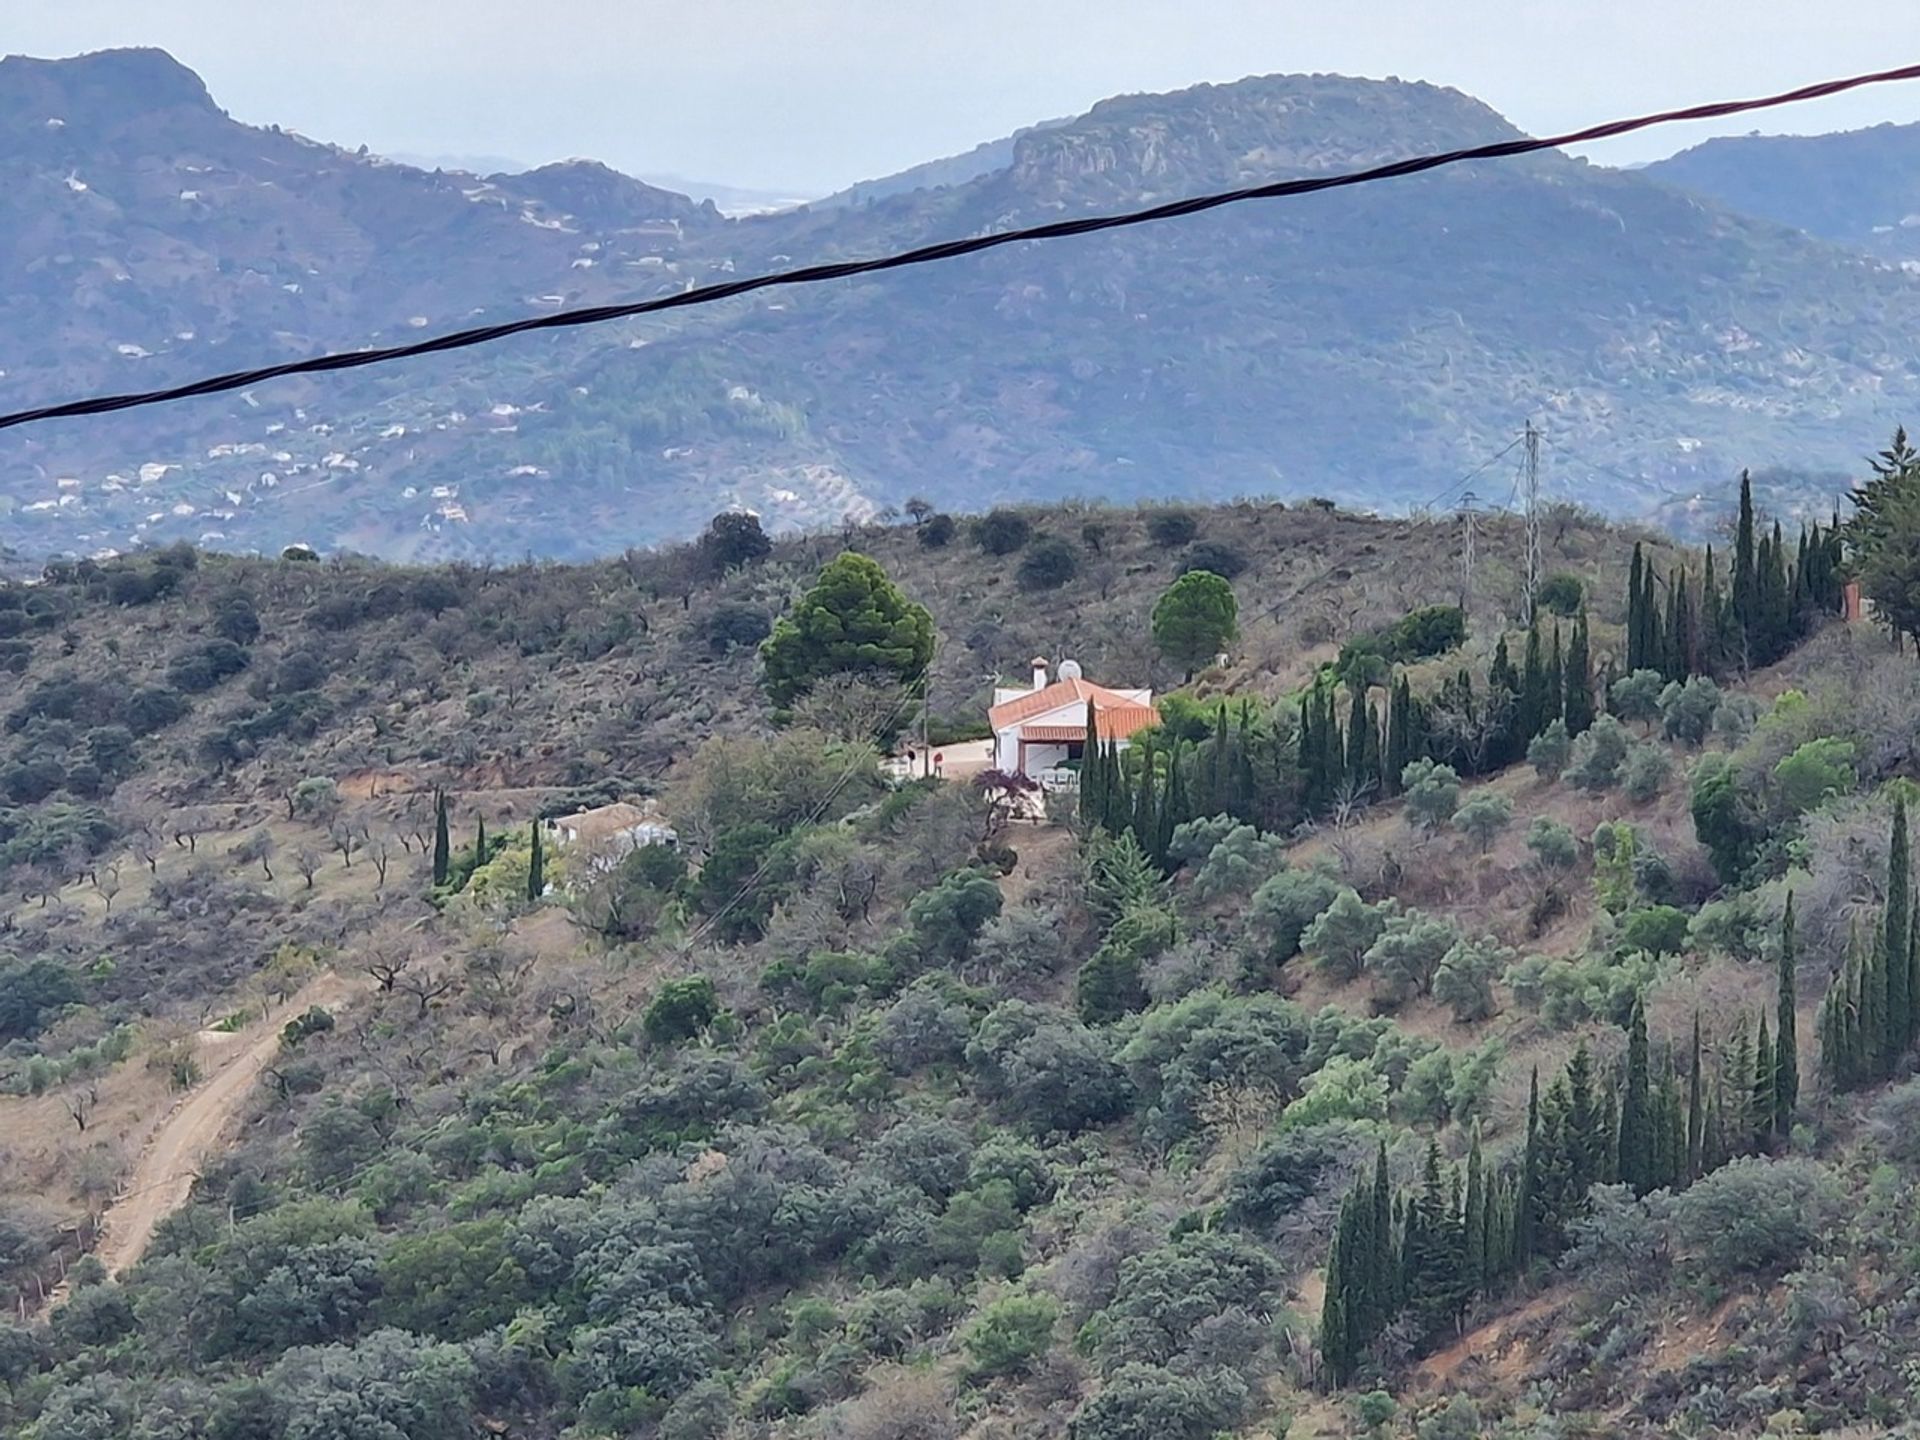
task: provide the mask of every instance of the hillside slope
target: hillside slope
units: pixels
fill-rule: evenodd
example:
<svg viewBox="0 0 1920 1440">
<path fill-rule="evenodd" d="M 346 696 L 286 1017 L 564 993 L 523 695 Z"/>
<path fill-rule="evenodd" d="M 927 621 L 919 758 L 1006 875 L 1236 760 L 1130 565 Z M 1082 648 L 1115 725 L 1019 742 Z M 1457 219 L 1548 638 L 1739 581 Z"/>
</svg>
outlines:
<svg viewBox="0 0 1920 1440">
<path fill-rule="evenodd" d="M 1056 507 L 979 529 L 894 525 L 795 538 L 716 564 L 719 542 L 583 566 L 409 568 L 162 551 L 1 587 L 0 1253 L 20 1318 L 0 1318 L 0 1428 L 29 1440 L 219 1437 L 590 1440 L 1212 1440 L 1221 1434 L 1414 1440 L 1590 1435 L 1879 1433 L 1912 1406 L 1915 1129 L 1903 1034 L 1882 1072 L 1836 1083 L 1828 986 L 1859 935 L 1908 936 L 1912 869 L 1895 808 L 1920 768 L 1920 671 L 1872 628 L 1830 621 L 1831 580 L 1780 570 L 1780 612 L 1703 603 L 1703 629 L 1620 605 L 1628 574 L 1699 572 L 1700 559 L 1560 511 L 1543 532 L 1562 616 L 1530 638 L 1512 627 L 1520 527 L 1492 519 L 1464 618 L 1443 527 L 1249 503 L 1200 512 Z M 935 703 L 960 717 L 1038 650 L 1120 683 L 1156 681 L 1163 722 L 1041 825 L 1014 820 L 988 785 L 883 779 L 859 689 L 832 675 L 781 715 L 763 700 L 750 643 L 844 545 L 864 549 L 936 617 Z M 1236 574 L 1241 634 L 1178 699 L 1143 641 L 1156 596 L 1200 558 Z M 613 797 L 656 800 L 683 840 L 602 865 L 535 828 L 540 818 Z M 1763 617 L 1785 658 L 1742 678 L 1726 615 Z M 1620 674 L 1626 618 L 1665 670 Z"/>
<path fill-rule="evenodd" d="M 1398 507 L 1423 501 L 1479 462 L 1529 414 L 1605 468 L 1582 473 L 1582 500 L 1630 516 L 1721 487 L 1747 463 L 1851 467 L 1859 435 L 1887 432 L 1920 395 L 1907 337 L 1920 321 L 1920 280 L 1780 226 L 1740 217 L 1648 179 L 1550 156 L 989 256 L 853 285 L 776 293 L 655 323 L 506 344 L 483 352 L 0 437 L 1 540 L 30 553 L 87 553 L 173 539 L 271 551 L 291 539 L 403 558 L 579 556 L 689 532 L 724 502 L 752 506 L 779 527 L 868 518 L 917 494 L 956 510 L 1007 499 L 1327 494 L 1351 505 Z M 726 221 L 710 209 L 580 163 L 491 180 L 421 171 L 228 121 L 190 73 L 152 51 L 0 65 L 6 207 L 0 249 L 19 281 L 0 304 L 9 402 L 31 403 L 610 298 L 663 293 L 713 279 L 1512 136 L 1512 127 L 1473 99 L 1428 85 L 1292 75 L 1112 100 L 979 157 L 971 179 L 853 206 Z"/>
</svg>

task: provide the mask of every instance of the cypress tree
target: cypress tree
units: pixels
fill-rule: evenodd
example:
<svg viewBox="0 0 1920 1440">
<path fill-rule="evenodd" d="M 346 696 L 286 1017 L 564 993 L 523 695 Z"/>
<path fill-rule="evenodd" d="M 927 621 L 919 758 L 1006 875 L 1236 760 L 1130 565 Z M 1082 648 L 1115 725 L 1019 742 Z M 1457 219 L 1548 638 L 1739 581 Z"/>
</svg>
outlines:
<svg viewBox="0 0 1920 1440">
<path fill-rule="evenodd" d="M 1702 673 L 1711 673 L 1718 669 L 1723 657 L 1725 619 L 1713 548 L 1710 544 L 1706 547 L 1700 613 L 1700 651 Z"/>
<path fill-rule="evenodd" d="M 445 791 L 436 791 L 435 804 L 435 830 L 432 863 L 432 879 L 435 886 L 444 885 L 448 878 L 451 860 L 448 808 Z"/>
<path fill-rule="evenodd" d="M 476 816 L 476 831 L 473 850 L 473 868 L 477 869 L 488 862 L 488 849 L 484 818 Z"/>
<path fill-rule="evenodd" d="M 1783 1137 L 1790 1135 L 1799 1093 L 1796 978 L 1797 950 L 1793 894 L 1789 892 L 1782 921 L 1776 1022 L 1777 1036 L 1774 1073 L 1773 1131 Z"/>
<path fill-rule="evenodd" d="M 1188 809 L 1185 786 L 1182 777 L 1181 750 L 1180 741 L 1176 738 L 1169 753 L 1166 785 L 1163 799 L 1157 818 L 1154 857 L 1163 870 L 1169 869 L 1169 856 L 1174 830 L 1182 823 L 1193 818 Z"/>
<path fill-rule="evenodd" d="M 1117 834 L 1131 825 L 1134 813 L 1134 803 L 1131 778 L 1122 762 L 1117 740 L 1108 743 L 1102 787 L 1105 803 L 1104 826 L 1109 832 Z"/>
<path fill-rule="evenodd" d="M 1082 828 L 1089 831 L 1099 825 L 1104 817 L 1104 759 L 1098 737 L 1096 709 L 1093 701 L 1089 700 L 1086 709 L 1078 806 L 1078 813 Z"/>
<path fill-rule="evenodd" d="M 1547 669 L 1547 688 L 1543 715 L 1540 728 L 1545 729 L 1554 719 L 1563 717 L 1565 704 L 1564 660 L 1561 630 L 1556 622 L 1553 631 L 1552 647 Z"/>
<path fill-rule="evenodd" d="M 1770 1148 L 1775 1112 L 1775 1070 L 1774 1053 L 1769 1034 L 1767 1019 L 1763 1013 L 1760 1019 L 1754 1054 L 1755 1058 L 1751 1084 L 1751 1097 L 1748 1112 L 1753 1148 L 1758 1149 Z"/>
<path fill-rule="evenodd" d="M 1498 732 L 1486 752 L 1484 768 L 1489 771 L 1501 769 L 1518 757 L 1519 739 L 1517 730 L 1520 678 L 1510 659 L 1506 637 L 1502 635 L 1496 646 L 1488 677 L 1487 715 L 1500 721 Z"/>
<path fill-rule="evenodd" d="M 1537 1226 L 1537 1208 L 1539 1204 L 1541 1108 L 1538 1065 L 1531 1073 L 1526 1139 L 1514 1215 L 1513 1265 L 1516 1270 L 1523 1270 L 1530 1265 L 1535 1253 Z"/>
<path fill-rule="evenodd" d="M 1538 621 L 1529 630 L 1525 649 L 1516 716 L 1517 745 L 1521 748 L 1544 728 L 1547 722 L 1548 683 Z"/>
<path fill-rule="evenodd" d="M 1595 711 L 1591 669 L 1588 617 L 1584 609 L 1578 615 L 1568 650 L 1565 667 L 1563 717 L 1570 737 L 1576 737 L 1589 729 L 1595 717 Z"/>
<path fill-rule="evenodd" d="M 530 822 L 530 850 L 527 886 L 527 897 L 530 903 L 538 903 L 545 893 L 543 849 L 538 819 Z"/>
<path fill-rule="evenodd" d="M 1886 957 L 1889 1066 L 1910 1047 L 1915 1035 L 1910 948 L 1910 866 L 1908 820 L 1904 797 L 1896 795 L 1890 843 L 1885 910 L 1883 920 L 1883 944 Z"/>
<path fill-rule="evenodd" d="M 1743 672 L 1750 666 L 1760 607 L 1760 591 L 1756 561 L 1754 519 L 1750 475 L 1743 470 L 1741 480 L 1739 515 L 1735 549 L 1731 602 L 1732 614 L 1732 639 L 1736 648 L 1736 656 Z"/>
<path fill-rule="evenodd" d="M 1670 678 L 1681 681 L 1702 671 L 1697 618 L 1687 575 L 1682 571 L 1677 580 L 1674 619 L 1670 640 L 1672 650 Z"/>
<path fill-rule="evenodd" d="M 1342 1206 L 1326 1269 L 1325 1288 L 1320 1324 L 1320 1347 L 1330 1378 L 1336 1385 L 1344 1384 L 1351 1375 L 1357 1362 L 1357 1349 L 1354 1343 L 1354 1328 L 1348 1302 L 1353 1283 L 1349 1269 L 1366 1258 L 1358 1250 L 1355 1233 L 1356 1192 L 1349 1192 Z"/>
<path fill-rule="evenodd" d="M 1685 1180 L 1690 1181 L 1700 1176 L 1705 1142 L 1705 1119 L 1700 1015 L 1696 1009 L 1692 1034 L 1688 1090 Z"/>
<path fill-rule="evenodd" d="M 1378 759 L 1377 743 L 1369 741 L 1373 715 L 1367 701 L 1367 687 L 1356 677 L 1349 681 L 1351 696 L 1344 763 L 1346 785 L 1350 796 L 1359 796 L 1371 774 L 1377 771 Z M 1371 769 L 1369 762 L 1370 750 L 1373 756 Z"/>
<path fill-rule="evenodd" d="M 1630 1022 L 1624 1093 L 1620 1110 L 1618 1171 L 1620 1182 L 1631 1187 L 1637 1196 L 1644 1196 L 1657 1187 L 1656 1164 L 1656 1141 L 1650 1091 L 1648 1044 L 1644 1006 L 1636 999 Z"/>
<path fill-rule="evenodd" d="M 1685 677 L 1679 660 L 1680 638 L 1679 599 L 1680 587 L 1674 575 L 1670 574 L 1666 583 L 1666 605 L 1665 618 L 1655 659 L 1655 667 L 1670 680 Z"/>
<path fill-rule="evenodd" d="M 1629 672 L 1645 667 L 1644 638 L 1645 634 L 1643 582 L 1646 571 L 1642 545 L 1636 541 L 1631 558 L 1628 583 L 1628 614 L 1626 627 L 1627 667 Z"/>
<path fill-rule="evenodd" d="M 1469 1293 L 1478 1293 L 1486 1288 L 1489 1277 L 1487 1243 L 1487 1198 L 1480 1125 L 1476 1118 L 1473 1126 L 1468 1161 L 1463 1217 L 1464 1237 L 1464 1283 Z"/>
<path fill-rule="evenodd" d="M 1369 1263 L 1366 1297 L 1369 1322 L 1373 1328 L 1369 1338 L 1384 1328 L 1401 1303 L 1401 1292 L 1398 1287 L 1399 1270 L 1394 1249 L 1393 1198 L 1386 1144 L 1384 1138 L 1379 1141 L 1370 1199 L 1371 1222 L 1369 1232 L 1374 1238 Z"/>
</svg>

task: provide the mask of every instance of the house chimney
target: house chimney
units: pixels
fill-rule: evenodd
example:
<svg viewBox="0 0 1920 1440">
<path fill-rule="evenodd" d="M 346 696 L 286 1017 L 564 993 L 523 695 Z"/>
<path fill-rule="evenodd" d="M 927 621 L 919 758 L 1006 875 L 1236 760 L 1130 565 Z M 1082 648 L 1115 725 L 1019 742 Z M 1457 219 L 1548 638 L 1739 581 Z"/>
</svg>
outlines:
<svg viewBox="0 0 1920 1440">
<path fill-rule="evenodd" d="M 1033 691 L 1037 692 L 1045 689 L 1048 683 L 1049 663 L 1045 657 L 1037 657 L 1032 661 L 1033 671 Z"/>
</svg>

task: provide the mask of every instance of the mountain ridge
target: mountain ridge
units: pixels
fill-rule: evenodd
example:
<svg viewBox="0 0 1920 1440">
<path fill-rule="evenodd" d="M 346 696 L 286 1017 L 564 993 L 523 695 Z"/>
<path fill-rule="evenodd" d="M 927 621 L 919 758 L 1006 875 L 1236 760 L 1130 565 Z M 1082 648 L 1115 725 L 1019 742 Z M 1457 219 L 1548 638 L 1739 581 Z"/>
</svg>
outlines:
<svg viewBox="0 0 1920 1440">
<path fill-rule="evenodd" d="M 751 507 L 782 528 L 868 518 L 917 494 L 957 510 L 1012 500 L 1325 494 L 1383 510 L 1418 503 L 1482 460 L 1530 413 L 1603 462 L 1611 477 L 1574 493 L 1619 515 L 1665 513 L 1752 465 L 1843 469 L 1920 396 L 1920 372 L 1899 338 L 1920 323 L 1920 284 L 1886 265 L 1640 177 L 1549 154 L 1048 246 L 1025 246 L 901 276 L 761 295 L 694 312 L 103 421 L 0 437 L 0 540 L 32 553 L 88 553 L 172 540 L 273 550 L 292 540 L 406 558 L 577 556 L 688 533 L 725 505 Z M 1006 165 L 953 185 L 740 220 L 588 161 L 487 178 L 430 172 L 228 119 L 176 61 L 143 54 L 14 66 L 0 184 L 28 200 L 0 219 L 0 255 L 23 280 L 0 304 L 0 368 L 19 403 L 186 380 L 217 370 L 695 285 L 1288 175 L 1347 168 L 1519 133 L 1481 101 L 1428 83 L 1285 75 L 1112 100 L 1012 139 Z M 107 72 L 130 68 L 154 93 L 137 128 L 89 107 Z M 65 94 L 70 123 L 48 132 L 43 112 Z"/>
</svg>

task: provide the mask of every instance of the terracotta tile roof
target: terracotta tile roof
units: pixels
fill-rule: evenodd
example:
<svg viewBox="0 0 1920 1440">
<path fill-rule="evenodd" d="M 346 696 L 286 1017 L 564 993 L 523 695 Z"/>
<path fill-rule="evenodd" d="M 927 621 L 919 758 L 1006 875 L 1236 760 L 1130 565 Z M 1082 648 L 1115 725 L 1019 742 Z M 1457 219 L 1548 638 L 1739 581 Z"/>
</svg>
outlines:
<svg viewBox="0 0 1920 1440">
<path fill-rule="evenodd" d="M 1149 706 L 1127 705 L 1119 708 L 1096 710 L 1096 729 L 1100 739 L 1129 738 L 1140 730 L 1159 722 L 1157 710 Z M 1022 729 L 1021 738 L 1031 743 L 1083 742 L 1085 738 L 1085 723 L 1077 725 L 1026 726 Z"/>
<path fill-rule="evenodd" d="M 997 731 L 1018 723 L 1027 717 L 1044 713 L 1071 704 L 1078 704 L 1082 709 L 1090 698 L 1095 704 L 1096 710 L 1142 708 L 1136 701 L 1077 676 L 1057 681 L 1040 690 L 1013 698 L 989 710 L 990 725 Z"/>
</svg>

